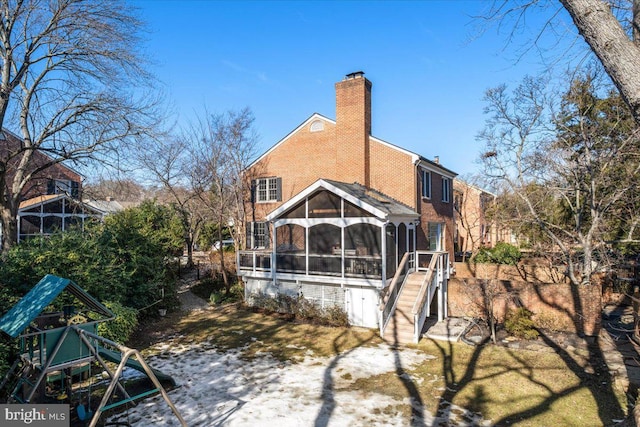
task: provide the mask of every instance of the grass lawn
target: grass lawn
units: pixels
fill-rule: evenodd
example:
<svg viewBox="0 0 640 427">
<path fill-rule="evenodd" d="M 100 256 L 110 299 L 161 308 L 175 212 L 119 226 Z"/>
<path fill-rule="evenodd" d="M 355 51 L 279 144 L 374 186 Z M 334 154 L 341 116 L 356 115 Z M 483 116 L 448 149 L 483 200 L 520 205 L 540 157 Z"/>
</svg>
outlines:
<svg viewBox="0 0 640 427">
<path fill-rule="evenodd" d="M 365 396 L 380 393 L 399 399 L 412 398 L 414 405 L 405 404 L 402 409 L 410 420 L 417 407 L 433 414 L 447 414 L 452 404 L 478 413 L 496 425 L 541 426 L 594 426 L 611 425 L 626 415 L 626 400 L 623 391 L 616 388 L 595 349 L 589 354 L 573 354 L 560 348 L 555 352 L 516 350 L 499 346 L 472 347 L 461 343 L 451 343 L 424 339 L 416 346 L 410 346 L 431 356 L 425 362 L 409 370 L 405 370 L 398 364 L 395 372 L 359 379 L 348 386 Z M 188 314 L 174 313 L 138 332 L 132 341 L 132 346 L 141 349 L 172 336 L 173 340 L 182 343 L 212 342 L 222 351 L 226 349 L 242 349 L 243 358 L 251 359 L 267 352 L 279 360 L 301 361 L 310 350 L 314 356 L 335 358 L 359 346 L 376 346 L 382 343 L 376 330 L 357 328 L 336 328 L 296 323 L 277 316 L 269 316 L 234 306 L 227 306 L 211 311 Z"/>
</svg>

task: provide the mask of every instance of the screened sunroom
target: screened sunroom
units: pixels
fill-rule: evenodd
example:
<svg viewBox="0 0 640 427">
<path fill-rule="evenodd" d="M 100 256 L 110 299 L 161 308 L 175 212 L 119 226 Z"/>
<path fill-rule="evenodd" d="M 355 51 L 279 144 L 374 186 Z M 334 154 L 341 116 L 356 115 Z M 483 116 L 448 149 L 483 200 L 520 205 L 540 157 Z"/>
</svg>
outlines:
<svg viewBox="0 0 640 427">
<path fill-rule="evenodd" d="M 275 281 L 303 276 L 307 280 L 329 283 L 360 283 L 381 287 L 393 276 L 404 252 L 415 250 L 415 228 L 419 215 L 408 207 L 380 193 L 358 184 L 348 184 L 326 180 L 320 180 L 267 216 L 270 225 L 272 246 L 268 255 L 263 251 L 245 251 L 240 254 L 239 263 L 241 274 L 253 269 L 263 276 L 267 275 Z"/>
<path fill-rule="evenodd" d="M 65 231 L 74 228 L 83 230 L 88 221 L 103 220 L 105 212 L 95 208 L 64 194 L 53 194 L 38 197 L 24 201 L 20 205 L 18 216 L 18 241 L 23 241 L 33 237 L 53 234 L 58 231 Z"/>
</svg>

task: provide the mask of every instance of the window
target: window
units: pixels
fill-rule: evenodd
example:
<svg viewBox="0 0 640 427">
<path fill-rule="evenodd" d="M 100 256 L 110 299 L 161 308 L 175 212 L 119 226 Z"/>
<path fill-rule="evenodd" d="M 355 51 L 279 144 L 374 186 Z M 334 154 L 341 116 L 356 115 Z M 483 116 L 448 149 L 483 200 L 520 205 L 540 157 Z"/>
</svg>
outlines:
<svg viewBox="0 0 640 427">
<path fill-rule="evenodd" d="M 79 198 L 79 183 L 74 181 L 61 179 L 50 179 L 47 184 L 47 194 L 66 194 L 76 199 Z"/>
<path fill-rule="evenodd" d="M 462 192 L 458 191 L 454 191 L 454 208 L 456 212 L 460 213 L 462 208 L 464 194 Z"/>
<path fill-rule="evenodd" d="M 443 250 L 444 224 L 440 223 L 436 223 L 428 222 L 428 242 L 429 250 L 434 251 L 438 251 Z"/>
<path fill-rule="evenodd" d="M 489 225 L 482 224 L 481 227 L 481 243 L 486 244 L 492 243 L 491 242 L 491 226 Z"/>
<path fill-rule="evenodd" d="M 269 239 L 268 226 L 268 222 L 248 222 L 246 227 L 247 241 L 247 248 L 267 248 Z"/>
<path fill-rule="evenodd" d="M 310 132 L 318 132 L 324 130 L 324 125 L 322 121 L 320 120 L 316 120 L 312 122 L 309 129 L 310 129 Z"/>
<path fill-rule="evenodd" d="M 282 200 L 281 193 L 281 186 L 282 188 L 281 178 L 272 177 L 270 178 L 260 178 L 255 181 L 255 193 L 257 202 L 273 202 Z"/>
<path fill-rule="evenodd" d="M 421 182 L 422 190 L 422 197 L 425 198 L 431 198 L 431 175 L 430 171 L 422 170 Z"/>
<path fill-rule="evenodd" d="M 451 180 L 448 178 L 444 178 L 443 176 L 442 181 L 442 201 L 446 203 L 450 202 L 451 192 Z"/>
</svg>

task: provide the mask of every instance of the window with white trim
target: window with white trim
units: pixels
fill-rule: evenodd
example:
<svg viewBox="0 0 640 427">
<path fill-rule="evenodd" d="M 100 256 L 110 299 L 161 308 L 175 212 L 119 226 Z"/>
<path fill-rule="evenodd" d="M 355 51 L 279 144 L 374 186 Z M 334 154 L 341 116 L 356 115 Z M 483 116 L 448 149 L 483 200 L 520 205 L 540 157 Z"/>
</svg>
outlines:
<svg viewBox="0 0 640 427">
<path fill-rule="evenodd" d="M 282 200 L 281 193 L 281 178 L 277 177 L 272 177 L 268 178 L 260 178 L 255 180 L 255 194 L 257 202 L 274 202 Z"/>
<path fill-rule="evenodd" d="M 443 177 L 442 180 L 442 202 L 446 203 L 450 202 L 451 196 L 451 180 L 448 178 Z"/>
<path fill-rule="evenodd" d="M 248 222 L 246 227 L 247 235 L 247 248 L 267 248 L 269 240 L 268 226 L 268 222 Z"/>
<path fill-rule="evenodd" d="M 421 183 L 421 193 L 423 198 L 431 198 L 431 172 L 426 170 L 422 170 Z"/>
</svg>

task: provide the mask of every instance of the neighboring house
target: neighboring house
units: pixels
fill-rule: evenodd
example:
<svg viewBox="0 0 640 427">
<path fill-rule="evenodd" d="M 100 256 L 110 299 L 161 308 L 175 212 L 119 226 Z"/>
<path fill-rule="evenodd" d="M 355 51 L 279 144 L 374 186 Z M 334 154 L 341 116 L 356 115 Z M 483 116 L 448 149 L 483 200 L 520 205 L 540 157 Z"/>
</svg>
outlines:
<svg viewBox="0 0 640 427">
<path fill-rule="evenodd" d="M 20 203 L 18 211 L 17 238 L 19 242 L 35 236 L 47 235 L 59 230 L 66 230 L 72 227 L 84 227 L 85 222 L 91 219 L 102 219 L 108 211 L 99 206 L 92 206 L 80 200 L 82 192 L 82 176 L 77 172 L 61 163 L 56 163 L 37 172 L 37 169 L 51 162 L 51 158 L 40 151 L 35 151 L 30 166 L 30 171 L 36 171 L 20 195 Z M 11 183 L 15 177 L 19 154 L 23 146 L 22 138 L 4 129 L 0 134 L 0 154 L 4 159 L 13 157 L 15 161 L 9 161 L 5 186 Z"/>
<path fill-rule="evenodd" d="M 491 216 L 490 210 L 497 204 L 497 196 L 489 191 L 455 178 L 453 186 L 454 192 L 455 222 L 456 226 L 455 235 L 455 244 L 456 256 L 469 255 L 480 248 L 493 248 L 499 241 L 513 244 L 517 243 L 511 229 Z"/>
<path fill-rule="evenodd" d="M 437 290 L 439 299 L 438 318 L 446 317 L 446 281 L 449 269 L 449 255 L 453 255 L 454 232 L 453 181 L 456 174 L 439 163 L 371 135 L 371 82 L 357 71 L 336 84 L 336 121 L 315 113 L 250 165 L 247 172 L 252 181 L 252 194 L 247 203 L 246 246 L 252 251 L 239 251 L 238 270 L 246 285 L 247 298 L 256 293 L 301 295 L 325 307 L 335 305 L 345 309 L 352 325 L 380 328 L 382 334 L 389 334 L 388 324 L 399 324 L 392 331 L 400 341 L 417 341 L 426 315 L 430 314 L 430 303 Z M 412 284 L 404 284 L 405 278 L 418 276 L 416 290 L 411 290 Z M 411 318 L 406 331 L 398 329 L 405 318 Z"/>
<path fill-rule="evenodd" d="M 61 163 L 57 163 L 40 171 L 35 172 L 33 177 L 27 184 L 20 195 L 22 201 L 39 196 L 53 194 L 66 194 L 76 199 L 80 196 L 82 189 L 82 176 L 77 172 L 66 166 Z M 5 129 L 0 132 L 0 158 L 5 159 L 11 158 L 7 165 L 6 180 L 6 184 L 11 183 L 15 176 L 19 161 L 22 157 L 20 154 L 23 148 L 23 143 L 21 138 Z M 29 165 L 30 171 L 34 171 L 46 164 L 51 162 L 51 158 L 41 151 L 34 151 L 32 159 Z"/>
</svg>

